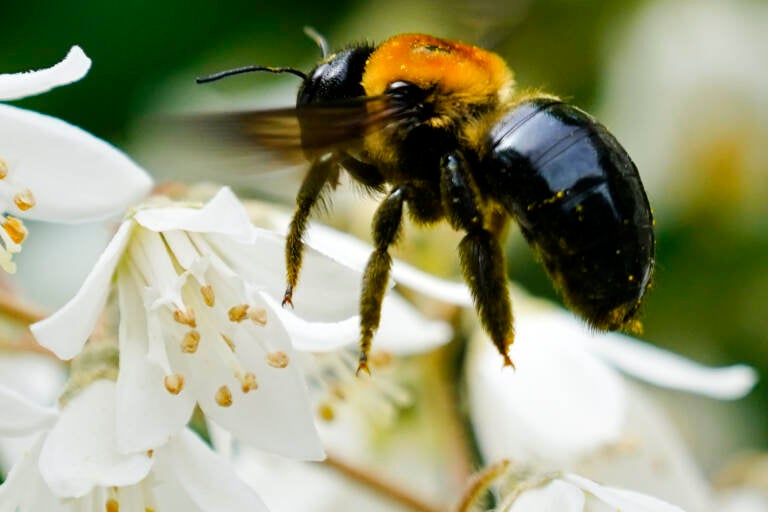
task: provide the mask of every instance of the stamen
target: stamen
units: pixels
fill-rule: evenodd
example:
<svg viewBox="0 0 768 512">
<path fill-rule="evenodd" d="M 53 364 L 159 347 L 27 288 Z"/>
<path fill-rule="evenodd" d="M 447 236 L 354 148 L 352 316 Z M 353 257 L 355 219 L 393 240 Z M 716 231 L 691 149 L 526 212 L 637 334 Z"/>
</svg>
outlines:
<svg viewBox="0 0 768 512">
<path fill-rule="evenodd" d="M 284 368 L 288 366 L 289 362 L 289 357 L 285 352 L 281 351 L 277 351 L 267 354 L 266 357 L 267 363 L 271 366 L 275 368 Z"/>
<path fill-rule="evenodd" d="M 14 195 L 13 201 L 19 210 L 25 211 L 30 209 L 36 205 L 36 200 L 30 189 L 24 189 Z"/>
<path fill-rule="evenodd" d="M 198 348 L 200 340 L 200 333 L 195 330 L 189 330 L 185 335 L 180 345 L 182 353 L 186 353 L 191 354 L 196 352 Z"/>
<path fill-rule="evenodd" d="M 196 328 L 196 320 L 194 310 L 191 308 L 187 308 L 186 312 L 178 309 L 173 312 L 173 317 L 176 322 L 186 325 L 193 328 Z"/>
<path fill-rule="evenodd" d="M 222 333 L 220 333 L 220 335 L 225 343 L 228 345 L 229 349 L 233 352 L 235 351 L 235 345 L 233 341 L 226 335 Z"/>
<path fill-rule="evenodd" d="M 227 386 L 225 385 L 220 387 L 217 391 L 215 395 L 215 400 L 218 405 L 222 407 L 228 407 L 232 405 L 232 396 L 231 392 Z"/>
<path fill-rule="evenodd" d="M 267 314 L 266 309 L 258 307 L 254 307 L 249 309 L 248 316 L 255 324 L 263 326 L 267 324 Z"/>
<path fill-rule="evenodd" d="M 244 320 L 248 316 L 247 313 L 249 308 L 249 304 L 240 304 L 233 307 L 229 309 L 228 313 L 230 321 L 235 322 L 240 322 Z"/>
<path fill-rule="evenodd" d="M 184 379 L 183 375 L 177 374 L 171 374 L 164 377 L 164 383 L 166 390 L 170 393 L 174 395 L 178 395 L 182 391 L 184 384 Z"/>
<path fill-rule="evenodd" d="M 2 227 L 14 243 L 21 244 L 24 240 L 28 233 L 27 229 L 21 220 L 10 215 L 7 215 L 2 225 Z"/>
<path fill-rule="evenodd" d="M 0 159 L 0 180 L 4 179 L 8 175 L 9 169 L 7 163 L 2 159 Z"/>
<path fill-rule="evenodd" d="M 205 304 L 209 307 L 213 307 L 215 303 L 215 295 L 213 289 L 211 285 L 202 286 L 200 290 L 203 297 Z"/>
<path fill-rule="evenodd" d="M 119 512 L 119 505 L 118 501 L 113 498 L 109 498 L 106 502 L 105 508 L 106 512 Z"/>
<path fill-rule="evenodd" d="M 252 390 L 256 390 L 258 388 L 258 384 L 256 380 L 256 377 L 254 373 L 249 371 L 245 373 L 243 377 L 240 379 L 241 383 L 241 388 L 243 393 L 247 393 Z"/>
</svg>

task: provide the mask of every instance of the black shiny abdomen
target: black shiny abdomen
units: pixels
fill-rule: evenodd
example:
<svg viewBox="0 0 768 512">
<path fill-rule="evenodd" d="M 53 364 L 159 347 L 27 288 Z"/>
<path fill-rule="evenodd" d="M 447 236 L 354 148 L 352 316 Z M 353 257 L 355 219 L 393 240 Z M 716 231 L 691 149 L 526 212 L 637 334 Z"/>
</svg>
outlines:
<svg viewBox="0 0 768 512">
<path fill-rule="evenodd" d="M 483 180 L 490 197 L 503 205 L 519 224 L 525 237 L 540 256 L 548 272 L 570 306 L 596 327 L 602 329 L 628 328 L 635 317 L 651 276 L 654 259 L 654 239 L 652 213 L 635 165 L 626 152 L 604 126 L 577 108 L 554 100 L 540 99 L 524 103 L 508 113 L 495 125 L 489 134 L 487 152 L 481 164 L 478 179 Z"/>
</svg>

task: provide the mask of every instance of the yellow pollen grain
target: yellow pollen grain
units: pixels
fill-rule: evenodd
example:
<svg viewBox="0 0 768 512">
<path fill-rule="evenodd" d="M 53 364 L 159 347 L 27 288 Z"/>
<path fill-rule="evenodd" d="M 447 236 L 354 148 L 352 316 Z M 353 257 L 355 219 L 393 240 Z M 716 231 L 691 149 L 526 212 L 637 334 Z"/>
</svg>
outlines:
<svg viewBox="0 0 768 512">
<path fill-rule="evenodd" d="M 630 274 L 627 278 L 630 282 L 634 281 L 635 278 L 634 275 Z"/>
<path fill-rule="evenodd" d="M 346 400 L 346 394 L 342 387 L 340 386 L 334 386 L 330 391 L 331 394 L 338 399 L 343 401 Z"/>
<path fill-rule="evenodd" d="M 192 308 L 187 308 L 187 311 L 177 310 L 173 311 L 173 317 L 175 321 L 181 324 L 188 325 L 189 327 L 196 328 L 196 319 L 194 311 Z"/>
<path fill-rule="evenodd" d="M 248 317 L 256 324 L 262 326 L 266 325 L 267 321 L 267 313 L 266 309 L 258 307 L 253 307 L 248 310 Z"/>
<path fill-rule="evenodd" d="M 9 168 L 6 162 L 2 159 L 0 159 L 0 180 L 8 176 Z"/>
<path fill-rule="evenodd" d="M 28 210 L 36 205 L 36 200 L 30 189 L 25 189 L 15 194 L 13 199 L 14 203 L 19 210 L 24 211 Z"/>
<path fill-rule="evenodd" d="M 228 312 L 230 321 L 235 322 L 240 322 L 244 320 L 248 316 L 247 313 L 249 308 L 249 304 L 242 304 L 231 307 Z"/>
<path fill-rule="evenodd" d="M 182 391 L 184 384 L 184 377 L 179 374 L 171 374 L 164 377 L 164 383 L 166 390 L 170 393 L 174 395 L 178 395 Z"/>
<path fill-rule="evenodd" d="M 154 509 L 150 507 L 145 507 L 145 512 L 156 512 L 155 509 Z"/>
<path fill-rule="evenodd" d="M 289 362 L 289 357 L 285 352 L 281 351 L 276 351 L 266 355 L 267 363 L 271 366 L 275 368 L 284 368 L 288 366 Z"/>
<path fill-rule="evenodd" d="M 14 243 L 21 244 L 25 239 L 28 232 L 25 226 L 21 220 L 12 216 L 8 215 L 2 225 L 3 228 Z"/>
<path fill-rule="evenodd" d="M 231 392 L 228 386 L 224 385 L 217 390 L 215 394 L 215 400 L 218 405 L 222 407 L 228 407 L 232 405 L 233 401 Z"/>
<path fill-rule="evenodd" d="M 222 333 L 220 333 L 220 335 L 224 342 L 228 345 L 229 349 L 233 352 L 235 351 L 235 344 L 230 337 Z"/>
<path fill-rule="evenodd" d="M 258 388 L 258 384 L 256 380 L 256 377 L 254 373 L 249 371 L 245 373 L 241 380 L 241 388 L 243 393 L 247 393 Z"/>
<path fill-rule="evenodd" d="M 198 348 L 200 340 L 200 333 L 195 330 L 189 330 L 184 336 L 180 345 L 182 353 L 186 353 L 191 354 L 196 352 Z"/>
<path fill-rule="evenodd" d="M 148 458 L 152 458 L 154 454 L 154 450 L 152 449 L 148 449 L 146 453 Z"/>
<path fill-rule="evenodd" d="M 109 498 L 106 502 L 105 507 L 106 512 L 119 512 L 119 505 L 118 501 L 113 498 Z"/>
<path fill-rule="evenodd" d="M 215 303 L 215 295 L 213 289 L 211 285 L 208 285 L 201 287 L 200 291 L 205 303 L 209 307 L 213 307 Z"/>
<path fill-rule="evenodd" d="M 335 411 L 332 405 L 328 403 L 321 403 L 318 408 L 318 416 L 324 421 L 329 422 L 335 420 Z"/>
</svg>

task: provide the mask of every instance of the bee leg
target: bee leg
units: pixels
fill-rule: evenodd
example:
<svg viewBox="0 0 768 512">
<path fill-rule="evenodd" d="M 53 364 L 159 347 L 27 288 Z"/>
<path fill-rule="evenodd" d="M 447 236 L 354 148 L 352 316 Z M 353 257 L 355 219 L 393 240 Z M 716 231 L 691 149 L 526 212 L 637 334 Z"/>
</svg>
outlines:
<svg viewBox="0 0 768 512">
<path fill-rule="evenodd" d="M 292 297 L 293 291 L 297 283 L 302 262 L 303 250 L 302 238 L 307 226 L 309 216 L 315 206 L 322 195 L 323 189 L 327 183 L 333 182 L 338 175 L 338 165 L 333 157 L 324 157 L 314 161 L 302 183 L 296 199 L 297 208 L 292 218 L 286 240 L 286 255 L 287 285 L 282 302 L 283 307 L 288 304 L 293 308 Z"/>
<path fill-rule="evenodd" d="M 441 195 L 447 218 L 453 227 L 468 232 L 459 245 L 460 264 L 464 278 L 470 288 L 475 306 L 483 326 L 504 359 L 504 366 L 514 366 L 508 354 L 508 349 L 514 338 L 510 297 L 507 285 L 503 251 L 497 237 L 485 227 L 483 213 L 480 208 L 482 198 L 464 157 L 458 153 L 452 153 L 443 157 L 441 164 Z"/>
<path fill-rule="evenodd" d="M 376 212 L 373 223 L 373 236 L 375 249 L 369 258 L 364 272 L 360 304 L 361 328 L 360 353 L 357 374 L 363 371 L 370 374 L 367 362 L 373 336 L 380 323 L 381 309 L 384 296 L 392 263 L 392 259 L 388 252 L 388 247 L 396 242 L 400 232 L 403 208 L 407 193 L 407 188 L 401 185 L 393 189 L 380 205 Z"/>
</svg>

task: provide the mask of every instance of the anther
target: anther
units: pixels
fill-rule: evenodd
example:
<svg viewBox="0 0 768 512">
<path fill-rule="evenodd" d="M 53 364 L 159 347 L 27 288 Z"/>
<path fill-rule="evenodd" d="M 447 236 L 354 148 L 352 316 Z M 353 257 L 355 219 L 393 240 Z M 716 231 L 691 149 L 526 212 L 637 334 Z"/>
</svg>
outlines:
<svg viewBox="0 0 768 512">
<path fill-rule="evenodd" d="M 249 308 L 249 304 L 242 304 L 231 307 L 228 312 L 230 321 L 235 322 L 240 322 L 244 320 L 248 316 L 247 313 Z"/>
<path fill-rule="evenodd" d="M 321 419 L 328 422 L 334 420 L 335 416 L 335 412 L 333 407 L 328 403 L 321 403 L 318 408 L 318 414 Z"/>
<path fill-rule="evenodd" d="M 164 377 L 164 383 L 166 390 L 170 393 L 174 395 L 178 395 L 182 391 L 184 384 L 184 377 L 179 374 L 171 374 Z"/>
<path fill-rule="evenodd" d="M 241 379 L 241 388 L 243 393 L 247 393 L 252 390 L 256 390 L 258 387 L 258 383 L 257 383 L 255 374 L 252 372 L 246 372 Z"/>
<path fill-rule="evenodd" d="M 12 216 L 8 215 L 2 225 L 2 227 L 6 232 L 12 241 L 17 244 L 21 244 L 28 233 L 27 229 L 21 220 Z"/>
<path fill-rule="evenodd" d="M 222 407 L 227 407 L 231 406 L 233 402 L 232 398 L 232 394 L 228 386 L 224 385 L 217 390 L 215 394 L 215 400 L 218 405 Z"/>
<path fill-rule="evenodd" d="M 233 352 L 235 351 L 235 344 L 230 337 L 222 333 L 220 333 L 220 335 L 223 341 L 228 345 L 229 349 Z"/>
<path fill-rule="evenodd" d="M 201 287 L 200 291 L 205 303 L 209 307 L 213 307 L 215 303 L 215 295 L 213 289 L 211 285 L 208 285 Z"/>
<path fill-rule="evenodd" d="M 15 194 L 13 199 L 14 203 L 19 210 L 24 211 L 28 210 L 35 206 L 36 201 L 30 189 L 25 189 Z"/>
<path fill-rule="evenodd" d="M 180 345 L 182 353 L 186 353 L 191 354 L 196 352 L 198 348 L 200 340 L 200 333 L 195 330 L 189 330 L 184 336 Z"/>
<path fill-rule="evenodd" d="M 248 316 L 255 324 L 263 326 L 267 324 L 267 314 L 266 309 L 258 307 L 253 307 L 248 310 Z"/>
<path fill-rule="evenodd" d="M 0 159 L 0 180 L 5 178 L 8 174 L 9 170 L 7 163 L 2 159 Z"/>
<path fill-rule="evenodd" d="M 188 307 L 186 311 L 178 310 L 178 309 L 173 312 L 173 317 L 176 322 L 190 326 L 188 327 L 196 328 L 196 320 L 194 310 Z"/>
<path fill-rule="evenodd" d="M 109 498 L 106 502 L 105 507 L 105 511 L 108 512 L 119 512 L 119 505 L 118 501 L 113 498 Z"/>
<path fill-rule="evenodd" d="M 289 362 L 289 357 L 285 352 L 281 351 L 276 351 L 266 355 L 267 363 L 271 366 L 275 368 L 284 368 L 288 366 Z"/>
</svg>

